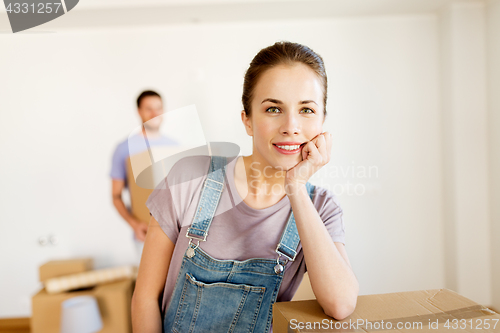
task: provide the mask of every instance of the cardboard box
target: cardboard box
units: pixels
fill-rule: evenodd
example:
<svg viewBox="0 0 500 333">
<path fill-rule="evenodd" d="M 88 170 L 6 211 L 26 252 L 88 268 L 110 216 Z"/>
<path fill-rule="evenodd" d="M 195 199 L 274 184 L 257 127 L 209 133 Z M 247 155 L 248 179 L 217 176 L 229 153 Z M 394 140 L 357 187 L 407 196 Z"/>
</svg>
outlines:
<svg viewBox="0 0 500 333">
<path fill-rule="evenodd" d="M 55 333 L 59 332 L 61 317 L 61 303 L 65 300 L 76 296 L 89 295 L 96 297 L 103 322 L 103 328 L 99 333 L 131 333 L 131 300 L 135 283 L 134 279 L 128 279 L 120 281 L 106 284 L 101 284 L 89 289 L 78 291 L 66 292 L 58 294 L 48 294 L 44 288 L 32 297 L 31 333 Z"/>
<path fill-rule="evenodd" d="M 39 278 L 42 283 L 49 279 L 66 275 L 75 274 L 87 271 L 93 269 L 93 258 L 81 258 L 80 259 L 62 260 L 56 260 L 50 261 L 44 264 L 39 267 Z"/>
<path fill-rule="evenodd" d="M 135 165 L 140 165 L 140 169 L 148 167 L 149 156 L 147 151 L 133 156 L 127 159 L 127 183 L 130 195 L 131 203 L 131 212 L 133 216 L 143 223 L 149 224 L 150 217 L 149 210 L 145 204 L 149 196 L 152 192 L 154 188 L 154 182 L 152 173 L 144 172 L 141 179 L 147 178 L 147 187 L 149 188 L 142 187 L 137 184 L 132 171 L 132 160 Z"/>
<path fill-rule="evenodd" d="M 168 174 L 173 165 L 180 159 L 185 156 L 184 152 L 193 148 L 180 145 L 178 146 L 154 146 L 142 152 L 133 155 L 128 158 L 126 163 L 127 179 L 127 183 L 131 200 L 131 212 L 133 216 L 144 223 L 149 224 L 150 219 L 149 210 L 145 204 L 149 196 L 156 187 Z"/>
<path fill-rule="evenodd" d="M 454 332 L 458 333 L 481 332 L 500 332 L 500 315 L 491 310 L 447 289 L 430 290 L 359 296 L 356 310 L 348 317 L 341 321 L 337 321 L 325 315 L 317 300 L 282 302 L 275 303 L 273 307 L 273 333 L 303 332 L 406 332 L 410 331 L 421 332 Z"/>
</svg>

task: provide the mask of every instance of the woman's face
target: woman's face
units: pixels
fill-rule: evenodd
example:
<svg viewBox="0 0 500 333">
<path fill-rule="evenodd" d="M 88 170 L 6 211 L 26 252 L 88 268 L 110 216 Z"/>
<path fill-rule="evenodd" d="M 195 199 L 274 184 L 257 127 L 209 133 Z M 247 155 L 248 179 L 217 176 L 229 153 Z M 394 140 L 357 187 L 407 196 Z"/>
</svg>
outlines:
<svg viewBox="0 0 500 333">
<path fill-rule="evenodd" d="M 242 111 L 242 118 L 248 134 L 253 137 L 253 151 L 254 159 L 278 169 L 289 170 L 302 160 L 301 152 L 303 144 L 309 141 L 322 132 L 322 127 L 324 119 L 323 91 L 321 81 L 315 72 L 306 65 L 301 63 L 290 65 L 279 65 L 268 70 L 263 73 L 256 84 L 251 105 L 251 114 L 248 118 Z"/>
</svg>

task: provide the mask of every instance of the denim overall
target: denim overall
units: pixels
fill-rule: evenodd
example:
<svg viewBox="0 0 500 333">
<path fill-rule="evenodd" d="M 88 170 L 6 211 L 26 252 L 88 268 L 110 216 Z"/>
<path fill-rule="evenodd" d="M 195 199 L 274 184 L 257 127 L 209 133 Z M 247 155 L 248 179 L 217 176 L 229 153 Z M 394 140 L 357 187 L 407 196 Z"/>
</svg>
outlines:
<svg viewBox="0 0 500 333">
<path fill-rule="evenodd" d="M 292 211 L 276 249 L 277 259 L 254 258 L 243 261 L 231 260 L 218 260 L 210 256 L 199 247 L 199 241 L 206 241 L 210 225 L 219 202 L 224 185 L 226 157 L 212 156 L 208 176 L 204 184 L 200 199 L 192 225 L 188 229 L 186 235 L 190 240 L 181 265 L 172 296 L 166 311 L 164 321 L 164 332 L 190 333 L 192 332 L 215 333 L 234 332 L 238 333 L 257 332 L 268 332 L 272 321 L 272 305 L 275 303 L 284 274 L 284 268 L 287 262 L 295 260 L 297 247 L 300 241 Z M 307 182 L 308 192 L 312 200 L 314 186 Z M 197 241 L 196 246 L 193 241 Z"/>
</svg>

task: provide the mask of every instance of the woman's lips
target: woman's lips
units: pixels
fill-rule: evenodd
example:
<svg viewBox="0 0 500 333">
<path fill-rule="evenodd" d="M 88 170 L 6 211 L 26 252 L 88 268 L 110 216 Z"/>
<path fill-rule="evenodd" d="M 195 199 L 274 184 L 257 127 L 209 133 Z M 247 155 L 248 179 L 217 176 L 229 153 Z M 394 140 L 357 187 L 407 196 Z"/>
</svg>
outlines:
<svg viewBox="0 0 500 333">
<path fill-rule="evenodd" d="M 286 155 L 291 155 L 296 154 L 300 152 L 304 144 L 301 144 L 299 147 L 299 148 L 292 150 L 283 149 L 279 147 L 275 144 L 273 144 L 273 147 L 280 153 Z"/>
</svg>

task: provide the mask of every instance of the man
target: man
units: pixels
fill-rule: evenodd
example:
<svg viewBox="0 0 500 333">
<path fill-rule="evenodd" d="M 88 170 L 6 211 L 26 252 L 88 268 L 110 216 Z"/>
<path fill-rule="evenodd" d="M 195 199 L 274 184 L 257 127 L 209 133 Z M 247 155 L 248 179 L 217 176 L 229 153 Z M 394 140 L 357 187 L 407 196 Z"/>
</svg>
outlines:
<svg viewBox="0 0 500 333">
<path fill-rule="evenodd" d="M 163 105 L 161 96 L 155 91 L 148 90 L 141 93 L 137 99 L 137 109 L 143 125 L 141 133 L 130 137 L 125 140 L 118 145 L 113 155 L 110 175 L 112 179 L 112 194 L 113 204 L 121 216 L 130 226 L 133 230 L 135 243 L 140 259 L 149 221 L 141 221 L 131 213 L 124 203 L 122 197 L 122 192 L 127 186 L 127 168 L 128 158 L 133 155 L 143 152 L 147 146 L 164 145 L 175 145 L 177 142 L 160 135 L 159 130 L 161 124 L 163 111 Z"/>
</svg>

